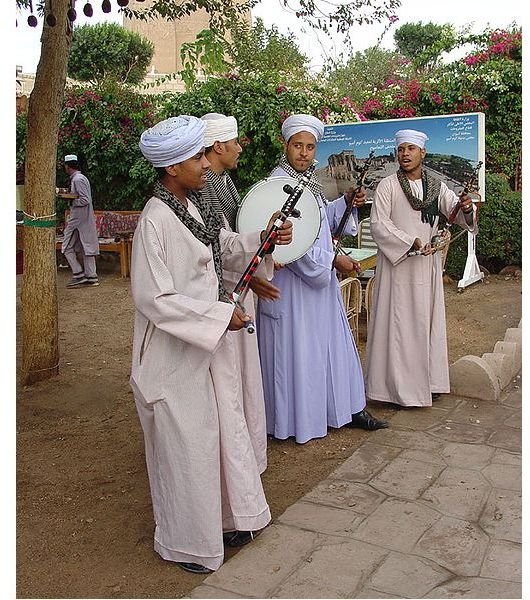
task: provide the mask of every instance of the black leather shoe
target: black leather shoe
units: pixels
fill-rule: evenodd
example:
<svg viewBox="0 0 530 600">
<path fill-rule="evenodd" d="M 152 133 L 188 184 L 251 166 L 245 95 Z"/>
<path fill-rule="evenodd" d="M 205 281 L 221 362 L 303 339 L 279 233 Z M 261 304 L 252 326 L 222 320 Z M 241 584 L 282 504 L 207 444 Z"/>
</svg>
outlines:
<svg viewBox="0 0 530 600">
<path fill-rule="evenodd" d="M 223 532 L 223 541 L 226 546 L 233 547 L 240 547 L 245 545 L 249 543 L 261 533 L 261 529 L 257 531 L 241 531 Z"/>
<path fill-rule="evenodd" d="M 386 428 L 389 426 L 388 422 L 383 420 L 379 420 L 374 417 L 365 409 L 352 415 L 352 421 L 344 426 L 354 428 L 360 428 L 365 430 L 372 431 L 379 429 Z"/>
<path fill-rule="evenodd" d="M 431 400 L 434 401 L 438 400 L 440 397 L 440 393 L 432 393 L 431 396 Z"/>
<path fill-rule="evenodd" d="M 213 572 L 213 570 L 196 563 L 177 562 L 177 565 L 186 571 L 197 574 L 209 574 Z"/>
</svg>

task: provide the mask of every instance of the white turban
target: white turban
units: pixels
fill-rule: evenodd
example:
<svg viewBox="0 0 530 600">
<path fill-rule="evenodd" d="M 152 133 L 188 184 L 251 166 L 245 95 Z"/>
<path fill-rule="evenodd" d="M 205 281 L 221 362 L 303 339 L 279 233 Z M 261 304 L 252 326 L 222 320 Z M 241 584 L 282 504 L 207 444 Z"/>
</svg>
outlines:
<svg viewBox="0 0 530 600">
<path fill-rule="evenodd" d="M 409 129 L 405 129 L 396 132 L 395 137 L 395 146 L 398 147 L 403 143 L 410 143 L 415 145 L 423 149 L 425 146 L 425 142 L 429 139 L 427 135 L 422 132 L 415 130 Z"/>
<path fill-rule="evenodd" d="M 182 115 L 164 120 L 142 133 L 139 144 L 140 149 L 144 157 L 155 167 L 165 167 L 185 161 L 200 152 L 204 146 L 204 135 L 205 123 L 199 119 L 192 116 Z"/>
<path fill-rule="evenodd" d="M 221 142 L 225 142 L 238 137 L 238 127 L 237 120 L 232 116 L 228 116 L 218 113 L 207 113 L 200 118 L 206 123 L 205 135 L 204 133 L 205 148 L 211 147 L 216 141 Z"/>
<path fill-rule="evenodd" d="M 77 155 L 73 154 L 67 154 L 69 155 L 65 155 L 64 160 L 66 162 L 75 161 L 79 160 L 78 159 Z"/>
<path fill-rule="evenodd" d="M 324 124 L 317 118 L 311 115 L 305 114 L 290 115 L 283 123 L 282 128 L 282 135 L 287 143 L 291 137 L 297 133 L 303 131 L 311 133 L 315 138 L 318 143 L 324 135 Z"/>
</svg>

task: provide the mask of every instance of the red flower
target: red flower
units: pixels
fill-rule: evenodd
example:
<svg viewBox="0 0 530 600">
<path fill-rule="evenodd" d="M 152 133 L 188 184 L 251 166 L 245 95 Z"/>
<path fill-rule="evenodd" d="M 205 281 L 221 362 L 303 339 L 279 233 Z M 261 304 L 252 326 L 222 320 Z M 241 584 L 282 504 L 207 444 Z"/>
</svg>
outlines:
<svg viewBox="0 0 530 600">
<path fill-rule="evenodd" d="M 431 93 L 431 98 L 435 104 L 439 105 L 442 104 L 443 100 L 441 96 L 437 93 Z"/>
</svg>

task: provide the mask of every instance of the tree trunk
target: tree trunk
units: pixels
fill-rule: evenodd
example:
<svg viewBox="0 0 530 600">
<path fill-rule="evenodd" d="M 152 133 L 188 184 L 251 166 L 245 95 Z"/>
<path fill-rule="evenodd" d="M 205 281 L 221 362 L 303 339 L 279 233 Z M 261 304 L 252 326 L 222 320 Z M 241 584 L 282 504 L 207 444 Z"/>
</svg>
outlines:
<svg viewBox="0 0 530 600">
<path fill-rule="evenodd" d="M 25 216 L 24 237 L 24 271 L 21 295 L 22 311 L 22 378 L 26 385 L 57 375 L 59 370 L 57 281 L 56 277 L 55 234 L 55 203 L 57 140 L 66 79 L 68 54 L 71 41 L 71 30 L 66 14 L 70 4 L 69 0 L 53 0 L 53 13 L 58 20 L 54 28 L 44 24 L 41 40 L 41 56 L 37 69 L 34 88 L 30 96 L 28 112 L 28 128 L 25 167 L 25 212 L 36 219 Z M 49 12 L 50 0 L 46 0 L 45 13 Z"/>
</svg>

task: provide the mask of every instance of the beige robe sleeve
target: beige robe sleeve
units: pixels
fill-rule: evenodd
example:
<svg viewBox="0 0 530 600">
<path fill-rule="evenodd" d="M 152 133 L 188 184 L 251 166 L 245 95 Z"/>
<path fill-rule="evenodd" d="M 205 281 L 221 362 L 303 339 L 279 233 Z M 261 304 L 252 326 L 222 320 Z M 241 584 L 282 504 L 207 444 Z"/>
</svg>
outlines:
<svg viewBox="0 0 530 600">
<path fill-rule="evenodd" d="M 415 236 L 408 232 L 400 229 L 396 226 L 392 219 L 392 212 L 393 188 L 390 177 L 381 181 L 376 189 L 371 214 L 371 224 L 370 222 L 372 236 L 377 244 L 379 249 L 394 266 L 406 258 L 409 250 L 414 242 Z"/>
<path fill-rule="evenodd" d="M 228 326 L 234 309 L 233 305 L 217 301 L 212 302 L 201 300 L 187 296 L 184 289 L 180 290 L 176 289 L 174 280 L 166 265 L 165 252 L 158 236 L 155 224 L 149 218 L 140 220 L 135 236 L 134 249 L 135 275 L 132 279 L 132 294 L 135 305 L 142 314 L 159 329 L 189 344 L 209 352 L 213 352 Z M 183 281 L 190 278 L 183 276 Z M 188 269 L 194 269 L 193 264 Z"/>
<path fill-rule="evenodd" d="M 256 232 L 244 234 L 240 234 L 224 229 L 220 229 L 220 242 L 223 261 L 223 268 L 234 273 L 242 274 L 254 256 L 261 243 L 260 236 L 260 232 Z M 274 274 L 274 262 L 271 255 L 266 255 L 260 264 L 255 274 L 271 280 Z"/>
</svg>

